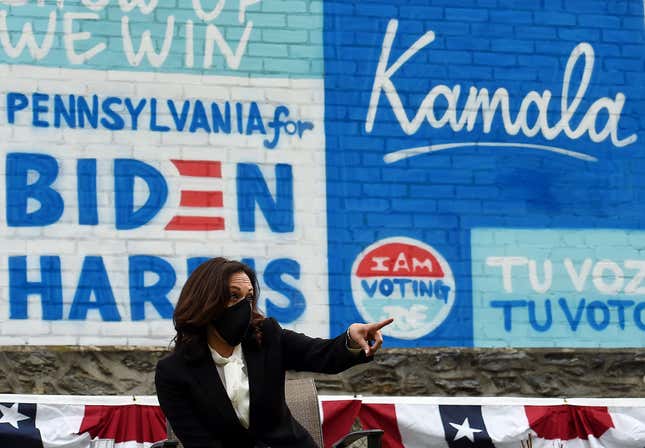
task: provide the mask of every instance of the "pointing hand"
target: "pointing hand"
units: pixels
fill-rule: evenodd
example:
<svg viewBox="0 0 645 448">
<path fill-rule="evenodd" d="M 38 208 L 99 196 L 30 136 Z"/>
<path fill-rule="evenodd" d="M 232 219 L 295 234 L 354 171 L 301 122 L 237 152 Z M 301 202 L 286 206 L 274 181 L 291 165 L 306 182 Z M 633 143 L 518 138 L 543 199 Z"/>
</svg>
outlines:
<svg viewBox="0 0 645 448">
<path fill-rule="evenodd" d="M 369 324 L 355 323 L 351 324 L 349 328 L 350 344 L 351 348 L 360 348 L 364 351 L 366 356 L 373 356 L 381 346 L 383 341 L 383 338 L 380 330 L 394 321 L 394 318 L 389 318 L 377 323 L 367 323 Z"/>
</svg>

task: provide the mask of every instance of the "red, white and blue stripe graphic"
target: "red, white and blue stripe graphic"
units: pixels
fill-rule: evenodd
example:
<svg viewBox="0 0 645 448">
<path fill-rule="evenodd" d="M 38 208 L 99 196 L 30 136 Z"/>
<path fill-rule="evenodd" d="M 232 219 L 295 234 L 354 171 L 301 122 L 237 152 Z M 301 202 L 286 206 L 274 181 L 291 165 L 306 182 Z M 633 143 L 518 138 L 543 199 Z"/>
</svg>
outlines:
<svg viewBox="0 0 645 448">
<path fill-rule="evenodd" d="M 190 231 L 202 230 L 206 231 L 225 230 L 225 221 L 223 217 L 204 214 L 195 215 L 191 214 L 186 215 L 180 212 L 180 214 L 175 215 L 165 227 L 166 230 Z M 180 160 L 174 159 L 170 160 L 182 177 L 206 179 L 204 180 L 220 179 L 222 175 L 221 161 L 195 160 Z M 199 208 L 210 209 L 223 207 L 223 192 L 219 190 L 199 190 L 181 189 L 179 208 Z"/>
</svg>

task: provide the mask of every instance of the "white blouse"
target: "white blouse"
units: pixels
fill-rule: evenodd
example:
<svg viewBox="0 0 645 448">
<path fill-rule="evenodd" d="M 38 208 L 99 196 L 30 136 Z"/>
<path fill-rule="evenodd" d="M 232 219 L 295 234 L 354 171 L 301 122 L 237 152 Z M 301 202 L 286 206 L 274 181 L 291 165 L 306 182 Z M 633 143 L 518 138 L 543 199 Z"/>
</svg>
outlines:
<svg viewBox="0 0 645 448">
<path fill-rule="evenodd" d="M 226 358 L 222 356 L 209 346 L 210 351 L 217 368 L 218 373 L 240 422 L 245 428 L 249 428 L 249 406 L 250 402 L 248 377 L 246 371 L 246 367 L 244 362 L 241 344 L 238 343 L 230 357 Z"/>
</svg>

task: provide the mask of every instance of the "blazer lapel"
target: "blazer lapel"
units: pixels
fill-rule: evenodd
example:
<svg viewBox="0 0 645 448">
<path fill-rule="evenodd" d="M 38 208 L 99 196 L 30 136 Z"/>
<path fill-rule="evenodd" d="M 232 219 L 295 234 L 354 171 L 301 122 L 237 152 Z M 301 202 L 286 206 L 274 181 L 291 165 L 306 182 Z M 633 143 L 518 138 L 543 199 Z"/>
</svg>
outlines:
<svg viewBox="0 0 645 448">
<path fill-rule="evenodd" d="M 191 371 L 203 389 L 208 402 L 213 404 L 218 410 L 221 415 L 232 424 L 240 424 L 231 402 L 227 394 L 214 362 L 210 356 L 201 360 Z"/>
<path fill-rule="evenodd" d="M 243 343 L 242 347 L 247 369 L 247 373 L 249 384 L 249 396 L 250 400 L 249 409 L 249 414 L 250 428 L 254 428 L 256 420 L 260 417 L 255 410 L 257 408 L 256 404 L 262 399 L 262 392 L 264 389 L 264 374 L 265 352 L 247 344 Z"/>
</svg>

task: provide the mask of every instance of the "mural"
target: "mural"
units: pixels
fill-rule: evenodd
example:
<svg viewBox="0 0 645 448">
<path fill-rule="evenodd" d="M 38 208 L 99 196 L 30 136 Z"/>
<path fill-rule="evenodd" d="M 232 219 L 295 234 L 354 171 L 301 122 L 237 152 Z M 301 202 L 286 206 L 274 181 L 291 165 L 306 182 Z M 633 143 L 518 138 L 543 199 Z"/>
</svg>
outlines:
<svg viewBox="0 0 645 448">
<path fill-rule="evenodd" d="M 644 300 L 645 261 L 642 257 L 645 234 L 639 231 L 611 230 L 507 230 L 475 229 L 472 234 L 473 252 L 473 299 L 474 315 L 479 324 L 475 328 L 475 344 L 479 346 L 504 346 L 513 345 L 532 346 L 593 347 L 601 342 L 607 347 L 625 347 L 641 343 L 645 329 Z M 510 238 L 514 241 L 512 246 L 496 243 L 497 238 Z"/>
<path fill-rule="evenodd" d="M 321 47 L 311 44 L 310 28 L 322 30 L 322 16 L 305 3 L 306 17 L 286 14 L 305 11 L 272 2 L 188 2 L 178 9 L 173 1 L 155 1 L 5 2 L 0 17 L 3 81 L 0 88 L 2 151 L 2 230 L 0 234 L 2 285 L 0 296 L 0 344 L 104 344 L 167 345 L 172 334 L 172 312 L 182 284 L 193 269 L 206 258 L 221 255 L 245 261 L 258 270 L 262 288 L 261 309 L 290 327 L 325 337 L 328 333 L 324 151 L 322 81 L 319 76 Z"/>
<path fill-rule="evenodd" d="M 317 336 L 338 335 L 352 322 L 396 317 L 386 332 L 388 346 L 519 346 L 620 347 L 645 345 L 643 232 L 645 192 L 641 154 L 645 137 L 645 18 L 642 0 L 542 2 L 505 0 L 452 2 L 439 1 L 346 2 L 242 0 L 174 2 L 167 0 L 7 0 L 0 3 L 0 245 L 0 344 L 93 344 L 166 345 L 172 333 L 171 315 L 184 279 L 204 258 L 221 255 L 244 260 L 258 270 L 262 290 L 260 308 L 285 326 Z"/>
</svg>

